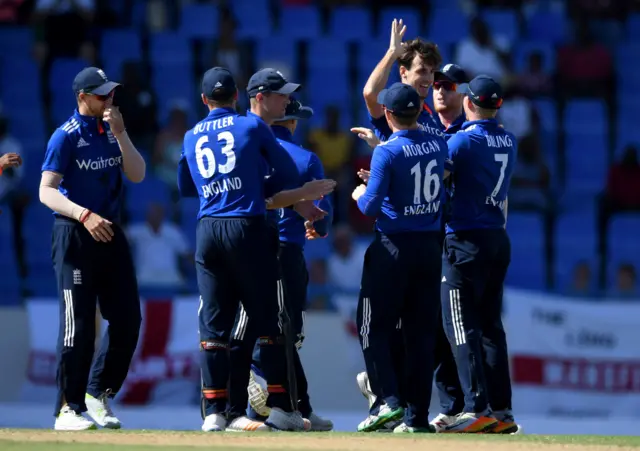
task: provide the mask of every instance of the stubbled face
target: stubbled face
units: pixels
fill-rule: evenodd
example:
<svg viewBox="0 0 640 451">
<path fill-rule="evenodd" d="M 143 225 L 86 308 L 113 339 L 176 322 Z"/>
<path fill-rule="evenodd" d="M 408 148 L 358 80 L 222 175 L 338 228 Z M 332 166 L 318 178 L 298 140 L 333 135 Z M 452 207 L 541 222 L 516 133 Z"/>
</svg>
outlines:
<svg viewBox="0 0 640 451">
<path fill-rule="evenodd" d="M 414 57 L 410 70 L 400 66 L 400 74 L 403 83 L 411 85 L 418 93 L 422 100 L 427 98 L 429 89 L 433 83 L 434 77 L 435 67 L 427 64 L 419 54 Z"/>
<path fill-rule="evenodd" d="M 433 101 L 436 112 L 441 113 L 448 111 L 462 111 L 462 105 L 463 95 L 456 93 L 457 86 L 454 82 L 444 81 L 435 81 L 433 84 Z"/>
<path fill-rule="evenodd" d="M 100 95 L 88 94 L 84 93 L 80 94 L 80 100 L 85 103 L 89 111 L 91 116 L 102 117 L 106 108 L 111 107 L 113 99 L 114 91 L 112 91 L 106 95 Z"/>
</svg>

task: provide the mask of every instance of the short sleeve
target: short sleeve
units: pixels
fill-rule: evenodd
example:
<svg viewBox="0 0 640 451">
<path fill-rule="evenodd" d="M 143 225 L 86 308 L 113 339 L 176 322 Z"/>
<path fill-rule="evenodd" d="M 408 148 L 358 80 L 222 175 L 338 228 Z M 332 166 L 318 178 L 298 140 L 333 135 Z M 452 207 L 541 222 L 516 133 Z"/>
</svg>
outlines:
<svg viewBox="0 0 640 451">
<path fill-rule="evenodd" d="M 69 141 L 69 137 L 67 133 L 59 129 L 54 132 L 54 133 L 49 140 L 47 147 L 43 164 L 41 170 L 55 172 L 64 175 L 71 159 L 71 152 L 72 148 Z"/>
<path fill-rule="evenodd" d="M 373 118 L 370 113 L 368 116 L 369 120 L 375 134 L 381 141 L 387 141 L 391 135 L 392 131 L 389 126 L 384 115 L 378 118 Z"/>
</svg>

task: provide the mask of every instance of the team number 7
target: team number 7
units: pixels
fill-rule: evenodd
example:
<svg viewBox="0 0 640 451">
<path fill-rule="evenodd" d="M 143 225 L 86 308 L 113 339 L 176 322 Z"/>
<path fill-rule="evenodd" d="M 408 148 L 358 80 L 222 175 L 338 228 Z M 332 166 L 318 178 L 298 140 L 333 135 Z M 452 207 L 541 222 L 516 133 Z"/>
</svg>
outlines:
<svg viewBox="0 0 640 451">
<path fill-rule="evenodd" d="M 495 198 L 498 194 L 501 188 L 504 181 L 505 171 L 508 162 L 509 154 L 495 154 L 494 157 L 495 161 L 501 164 L 500 168 L 500 172 L 498 181 L 491 195 L 492 198 Z"/>
</svg>

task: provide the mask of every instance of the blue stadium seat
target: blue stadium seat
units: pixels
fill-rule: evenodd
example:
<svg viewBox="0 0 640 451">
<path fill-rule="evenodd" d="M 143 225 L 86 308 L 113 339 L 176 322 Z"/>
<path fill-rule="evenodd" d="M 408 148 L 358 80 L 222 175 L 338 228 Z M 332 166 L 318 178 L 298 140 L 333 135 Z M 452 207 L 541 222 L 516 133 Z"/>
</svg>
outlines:
<svg viewBox="0 0 640 451">
<path fill-rule="evenodd" d="M 158 106 L 158 118 L 160 122 L 165 122 L 172 106 L 175 102 L 184 103 L 189 106 L 188 110 L 189 114 L 189 123 L 193 123 L 195 119 L 195 112 L 193 107 L 197 94 L 196 86 L 189 66 L 181 64 L 173 64 L 157 63 L 152 65 L 152 88 L 157 94 L 160 100 Z"/>
<path fill-rule="evenodd" d="M 640 44 L 633 42 L 623 43 L 619 44 L 616 48 L 615 55 L 616 74 L 619 81 L 626 81 L 629 79 L 633 80 L 637 79 L 640 74 Z M 621 93 L 624 96 L 629 94 L 626 90 Z"/>
<path fill-rule="evenodd" d="M 143 54 L 141 40 L 139 35 L 135 30 L 115 29 L 107 29 L 103 32 L 100 44 L 100 56 L 106 72 L 108 76 L 115 80 L 121 80 L 123 62 L 128 61 L 139 61 L 143 59 Z"/>
<path fill-rule="evenodd" d="M 312 39 L 322 35 L 321 19 L 319 11 L 315 6 L 287 6 L 282 8 L 280 16 L 280 31 L 282 35 L 292 39 Z"/>
<path fill-rule="evenodd" d="M 56 127 L 65 122 L 73 112 L 77 105 L 76 101 L 71 88 L 75 77 L 83 68 L 91 66 L 86 60 L 70 58 L 61 58 L 55 60 L 52 64 L 48 84 L 51 95 L 51 110 L 52 118 Z"/>
<path fill-rule="evenodd" d="M 26 103 L 30 104 L 41 103 L 43 99 L 41 85 L 40 72 L 36 62 L 24 55 L 7 58 L 0 64 L 0 98 L 5 109 L 9 110 L 15 107 L 22 107 Z M 68 79 L 68 86 L 71 87 L 71 81 Z M 16 74 L 21 74 L 17 78 Z"/>
<path fill-rule="evenodd" d="M 564 113 L 564 124 L 567 135 L 585 133 L 591 133 L 604 135 L 607 134 L 609 129 L 605 103 L 601 100 L 572 100 L 567 103 Z"/>
<path fill-rule="evenodd" d="M 25 141 L 44 143 L 47 139 L 45 125 L 46 124 L 44 112 L 40 103 L 35 103 L 31 104 L 25 103 L 19 108 L 11 108 L 6 110 L 6 114 L 9 119 L 9 125 L 11 133 L 19 139 L 24 147 Z M 43 151 L 43 147 L 39 150 Z"/>
<path fill-rule="evenodd" d="M 536 290 L 545 289 L 544 241 L 543 224 L 540 214 L 530 213 L 511 212 L 508 216 L 507 231 L 511 240 L 512 258 L 507 277 L 506 284 L 513 287 Z"/>
<path fill-rule="evenodd" d="M 149 41 L 149 55 L 151 63 L 182 64 L 191 68 L 192 60 L 192 54 L 190 45 L 186 37 L 177 33 L 165 32 L 150 34 Z"/>
<path fill-rule="evenodd" d="M 344 68 L 340 75 L 335 69 L 327 68 L 322 68 L 309 73 L 307 81 L 306 96 L 310 104 L 317 113 L 313 119 L 313 123 L 323 123 L 324 118 L 322 112 L 327 105 L 335 105 L 341 108 L 344 113 L 344 118 L 347 123 L 349 118 L 346 110 L 344 110 L 345 100 L 350 98 L 351 92 L 346 70 Z M 327 80 L 333 80 L 328 84 Z"/>
<path fill-rule="evenodd" d="M 427 36 L 440 46 L 449 45 L 456 43 L 466 38 L 469 32 L 469 20 L 466 15 L 451 6 L 447 5 L 447 7 L 433 10 L 428 22 L 427 29 Z"/>
<path fill-rule="evenodd" d="M 607 141 L 604 135 L 597 132 L 593 133 L 587 132 L 567 134 L 565 151 L 567 164 L 566 183 L 567 194 L 579 196 L 594 196 L 604 188 L 608 166 Z"/>
<path fill-rule="evenodd" d="M 637 129 L 637 123 L 636 119 L 637 115 L 631 115 L 620 112 L 618 118 L 616 125 L 617 129 L 614 159 L 616 161 L 620 159 L 627 145 L 633 145 L 640 146 L 640 135 Z"/>
<path fill-rule="evenodd" d="M 348 50 L 343 41 L 331 38 L 319 38 L 310 42 L 308 46 L 307 57 L 307 69 L 312 72 L 319 69 L 333 69 L 340 71 L 337 75 L 343 72 L 346 78 L 346 70 L 348 70 Z"/>
<path fill-rule="evenodd" d="M 347 41 L 352 41 L 365 42 L 370 40 L 372 36 L 373 24 L 373 18 L 370 9 L 348 6 L 334 8 L 331 13 L 329 28 L 330 35 L 335 38 Z"/>
<path fill-rule="evenodd" d="M 4 26 L 0 28 L 0 47 L 2 51 L 0 54 L 0 62 L 16 57 L 21 57 L 28 53 L 32 47 L 34 40 L 34 30 L 30 27 L 18 27 Z"/>
<path fill-rule="evenodd" d="M 622 263 L 629 263 L 633 264 L 638 272 L 640 272 L 640 240 L 636 239 L 640 226 L 640 214 L 634 213 L 632 214 L 619 214 L 613 217 L 609 225 L 608 234 L 608 242 L 609 246 L 608 253 L 608 265 L 607 272 L 609 277 L 610 285 L 614 283 L 617 267 Z"/>
<path fill-rule="evenodd" d="M 213 4 L 204 4 L 192 3 L 184 6 L 181 11 L 179 29 L 180 34 L 188 38 L 205 39 L 212 39 L 218 36 L 218 32 L 219 16 L 217 6 Z"/>
<path fill-rule="evenodd" d="M 382 9 L 381 9 L 378 17 L 377 34 L 374 38 L 381 38 L 389 36 L 393 19 L 402 19 L 405 26 L 407 26 L 407 31 L 405 35 L 405 40 L 410 40 L 416 37 L 423 35 L 423 26 L 420 14 L 417 9 L 409 7 L 387 7 Z"/>
<path fill-rule="evenodd" d="M 529 65 L 529 56 L 535 52 L 543 54 L 543 65 L 545 71 L 550 74 L 555 71 L 556 63 L 556 58 L 555 49 L 544 43 L 533 41 L 524 41 L 513 47 L 514 57 L 514 69 L 519 72 L 527 69 Z"/>
<path fill-rule="evenodd" d="M 257 68 L 273 67 L 279 69 L 285 76 L 293 81 L 297 77 L 298 63 L 298 53 L 297 42 L 284 36 L 278 36 L 257 40 L 255 48 L 255 63 Z"/>
<path fill-rule="evenodd" d="M 570 285 L 576 264 L 585 259 L 589 263 L 595 276 L 598 262 L 597 249 L 596 213 L 594 209 L 583 211 L 578 211 L 561 216 L 556 223 L 554 236 L 555 258 L 554 265 L 555 283 L 556 289 L 565 289 Z"/>
<path fill-rule="evenodd" d="M 540 115 L 542 129 L 547 132 L 556 133 L 558 129 L 558 113 L 556 103 L 554 100 L 547 98 L 538 98 L 533 100 L 533 107 L 537 110 L 539 117 Z"/>
<path fill-rule="evenodd" d="M 494 36 L 502 36 L 513 42 L 518 40 L 520 32 L 519 30 L 518 19 L 514 10 L 508 9 L 487 9 L 481 12 L 481 16 L 482 18 L 488 26 Z"/>
<path fill-rule="evenodd" d="M 236 37 L 240 39 L 260 39 L 269 37 L 272 33 L 273 26 L 269 2 L 269 0 L 233 0 L 229 5 L 237 22 Z"/>
<path fill-rule="evenodd" d="M 637 42 L 640 38 L 640 14 L 636 13 L 634 14 L 630 14 L 626 19 L 626 37 L 629 42 Z"/>
<path fill-rule="evenodd" d="M 131 221 L 144 221 L 147 213 L 147 205 L 152 202 L 162 204 L 166 206 L 171 206 L 171 200 L 170 187 L 162 180 L 151 174 L 147 174 L 143 183 L 136 184 L 125 181 L 126 192 L 125 197 L 125 207 L 130 215 Z"/>
<path fill-rule="evenodd" d="M 526 38 L 529 40 L 557 44 L 564 41 L 567 37 L 569 28 L 566 17 L 563 14 L 555 12 L 540 11 L 533 14 L 527 21 L 527 31 Z"/>
</svg>

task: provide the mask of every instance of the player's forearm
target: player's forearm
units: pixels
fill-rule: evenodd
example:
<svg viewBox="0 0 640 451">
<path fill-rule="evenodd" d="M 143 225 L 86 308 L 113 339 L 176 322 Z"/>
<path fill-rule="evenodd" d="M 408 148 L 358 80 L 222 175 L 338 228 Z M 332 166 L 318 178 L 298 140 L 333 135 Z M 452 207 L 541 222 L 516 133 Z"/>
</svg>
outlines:
<svg viewBox="0 0 640 451">
<path fill-rule="evenodd" d="M 396 56 L 390 51 L 388 51 L 372 72 L 364 87 L 363 94 L 367 107 L 374 117 L 379 117 L 379 115 L 375 116 L 372 114 L 376 111 L 381 109 L 377 101 L 377 96 L 385 87 L 389 78 L 392 68 L 396 60 Z"/>
<path fill-rule="evenodd" d="M 177 183 L 179 192 L 181 197 L 198 197 L 197 189 L 194 183 L 187 163 L 185 159 L 181 158 L 178 164 L 178 168 Z"/>
<path fill-rule="evenodd" d="M 314 227 L 317 233 L 323 237 L 327 236 L 331 227 L 333 220 L 333 211 L 331 201 L 326 197 L 319 202 L 318 207 L 327 212 L 326 216 L 319 220 L 314 222 Z"/>
<path fill-rule="evenodd" d="M 274 209 L 285 208 L 291 206 L 296 203 L 304 199 L 305 194 L 303 188 L 295 188 L 297 189 L 287 190 L 281 191 L 272 196 L 267 203 L 267 209 Z"/>
<path fill-rule="evenodd" d="M 128 135 L 126 131 L 116 136 L 123 158 L 123 169 L 126 176 L 132 183 L 139 183 L 144 180 L 146 171 L 146 164 L 143 158 L 134 145 Z"/>
<path fill-rule="evenodd" d="M 366 216 L 375 217 L 380 213 L 382 204 L 382 198 L 375 194 L 370 194 L 365 192 L 357 201 L 357 205 L 360 211 Z"/>
<path fill-rule="evenodd" d="M 39 196 L 40 202 L 52 210 L 60 214 L 79 221 L 80 216 L 85 209 L 84 207 L 78 205 L 71 201 L 55 188 L 51 186 L 41 184 L 39 190 Z"/>
</svg>

